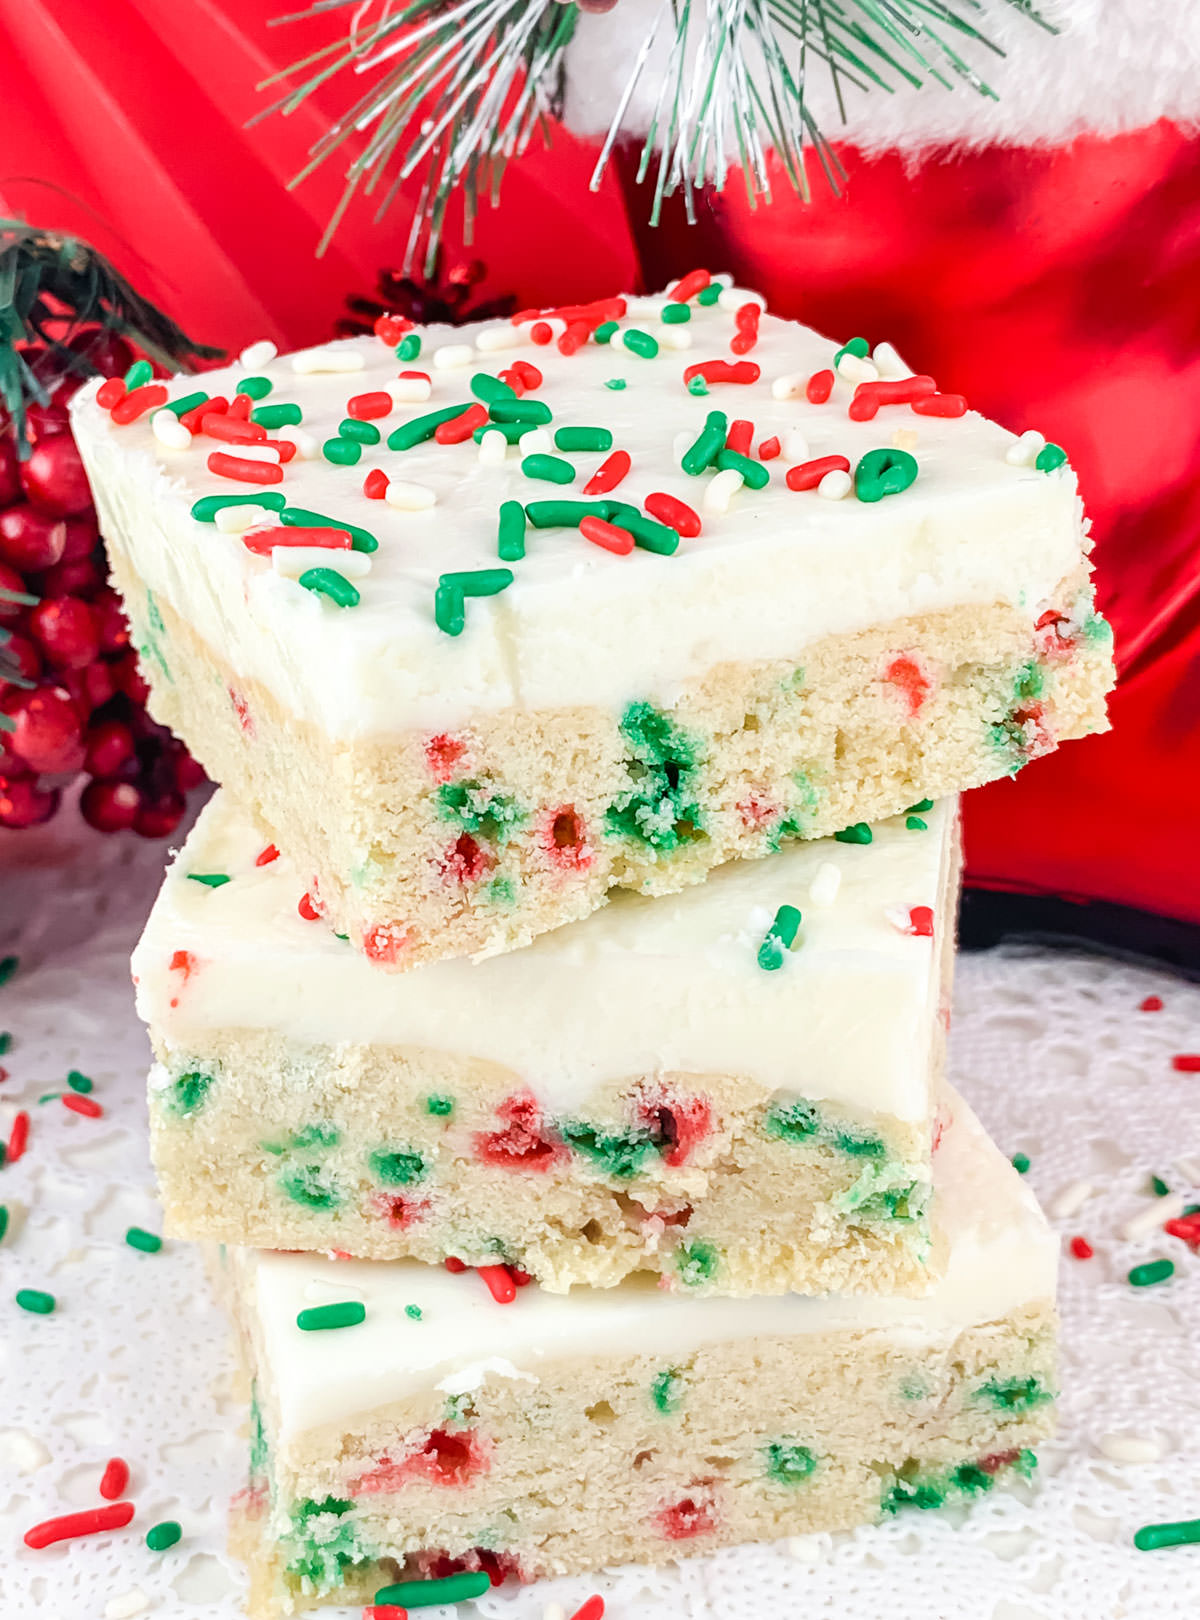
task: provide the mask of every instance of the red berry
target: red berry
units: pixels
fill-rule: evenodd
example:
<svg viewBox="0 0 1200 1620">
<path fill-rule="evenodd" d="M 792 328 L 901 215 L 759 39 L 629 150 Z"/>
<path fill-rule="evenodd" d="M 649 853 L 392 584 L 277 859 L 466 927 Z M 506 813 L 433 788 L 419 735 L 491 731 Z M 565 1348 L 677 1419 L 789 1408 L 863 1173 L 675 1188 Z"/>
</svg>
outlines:
<svg viewBox="0 0 1200 1620">
<path fill-rule="evenodd" d="M 177 790 L 185 795 L 205 783 L 207 778 L 204 768 L 188 752 L 182 745 L 178 745 L 178 751 L 173 753 L 172 764 L 172 772 Z"/>
<path fill-rule="evenodd" d="M 22 692 L 4 701 L 3 710 L 16 724 L 8 740 L 12 752 L 35 772 L 77 771 L 84 760 L 79 716 L 68 692 L 59 686 L 41 685 L 30 692 Z"/>
<path fill-rule="evenodd" d="M 23 575 L 0 561 L 0 593 L 7 592 L 31 595 Z M 25 610 L 22 604 L 5 600 L 4 595 L 0 594 L 0 624 L 11 623 L 20 619 Z"/>
<path fill-rule="evenodd" d="M 75 332 L 67 341 L 65 346 L 73 352 L 83 357 L 91 368 L 105 376 L 123 375 L 133 363 L 134 353 L 128 342 L 122 337 L 100 326 L 90 326 Z"/>
<path fill-rule="evenodd" d="M 19 464 L 14 443 L 10 435 L 6 435 L 0 442 L 0 507 L 7 506 L 21 497 L 21 489 Z"/>
<path fill-rule="evenodd" d="M 157 838 L 169 836 L 177 827 L 185 812 L 186 806 L 183 796 L 174 792 L 168 792 L 158 796 L 155 800 L 143 804 L 134 817 L 133 828 L 136 833 L 147 838 Z"/>
<path fill-rule="evenodd" d="M 74 597 L 62 596 L 44 599 L 30 612 L 29 629 L 42 647 L 49 663 L 59 669 L 83 669 L 97 657 L 100 647 L 95 618 L 88 604 Z"/>
<path fill-rule="evenodd" d="M 109 666 L 118 689 L 125 693 L 134 704 L 143 706 L 149 697 L 149 687 L 142 677 L 136 652 L 131 649 Z"/>
<path fill-rule="evenodd" d="M 86 716 L 109 701 L 117 692 L 111 666 L 101 660 L 97 660 L 82 670 L 63 671 L 59 683 L 66 688 L 80 713 Z"/>
<path fill-rule="evenodd" d="M 65 522 L 22 502 L 0 512 L 0 560 L 25 573 L 47 568 L 58 562 L 62 556 L 66 540 Z"/>
<path fill-rule="evenodd" d="M 80 799 L 80 812 L 87 823 L 101 832 L 113 832 L 126 830 L 134 825 L 141 803 L 141 794 L 134 785 L 122 781 L 92 780 L 84 789 Z"/>
<path fill-rule="evenodd" d="M 71 561 L 91 556 L 95 550 L 99 539 L 99 531 L 94 511 L 90 511 L 65 518 L 67 532 L 62 561 Z"/>
<path fill-rule="evenodd" d="M 8 663 L 15 664 L 17 672 L 27 680 L 36 681 L 41 671 L 42 665 L 41 655 L 35 643 L 24 635 L 12 634 L 7 642 L 3 643 L 3 652 Z"/>
<path fill-rule="evenodd" d="M 59 790 L 41 790 L 31 778 L 0 777 L 0 826 L 17 829 L 38 825 L 50 819 L 58 808 L 60 796 Z"/>
<path fill-rule="evenodd" d="M 135 747 L 132 733 L 127 725 L 118 720 L 109 720 L 90 727 L 86 734 L 84 768 L 90 775 L 100 778 L 115 775 L 127 761 L 134 757 Z"/>
<path fill-rule="evenodd" d="M 40 571 L 32 580 L 37 593 L 46 596 L 72 596 L 91 599 L 104 587 L 105 578 L 103 564 L 96 558 L 88 556 L 71 560 L 64 559 L 50 568 Z"/>
<path fill-rule="evenodd" d="M 100 648 L 105 653 L 124 652 L 130 641 L 130 634 L 120 598 L 109 588 L 105 588 L 95 600 L 93 607 L 96 617 Z"/>
<path fill-rule="evenodd" d="M 60 517 L 85 511 L 92 506 L 92 497 L 82 459 L 73 438 L 67 433 L 56 433 L 51 437 L 39 439 L 28 459 L 21 464 L 20 473 L 22 485 L 28 498 L 44 512 Z"/>
</svg>

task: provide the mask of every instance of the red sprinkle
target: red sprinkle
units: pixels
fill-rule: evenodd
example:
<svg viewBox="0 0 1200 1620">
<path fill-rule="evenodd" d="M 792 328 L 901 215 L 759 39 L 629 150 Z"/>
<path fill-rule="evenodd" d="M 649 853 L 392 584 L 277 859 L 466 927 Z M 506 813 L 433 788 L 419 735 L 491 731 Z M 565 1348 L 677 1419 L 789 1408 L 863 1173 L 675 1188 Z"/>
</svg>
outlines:
<svg viewBox="0 0 1200 1620">
<path fill-rule="evenodd" d="M 453 1274 L 460 1274 L 470 1269 L 466 1263 L 455 1257 L 446 1257 L 443 1263 L 446 1270 Z"/>
<path fill-rule="evenodd" d="M 669 301 L 681 303 L 687 302 L 711 283 L 711 274 L 706 269 L 696 269 L 683 276 L 669 295 Z"/>
<path fill-rule="evenodd" d="M 534 1281 L 533 1276 L 514 1265 L 508 1264 L 507 1269 L 515 1286 L 519 1289 L 530 1285 Z"/>
<path fill-rule="evenodd" d="M 1164 1223 L 1163 1230 L 1168 1234 L 1182 1239 L 1193 1252 L 1200 1251 L 1200 1213 L 1189 1216 L 1183 1216 Z"/>
<path fill-rule="evenodd" d="M 759 321 L 761 312 L 760 307 L 755 301 L 749 301 L 738 308 L 735 317 L 736 333 L 730 344 L 731 351 L 738 354 L 748 353 L 757 343 Z"/>
<path fill-rule="evenodd" d="M 412 320 L 404 316 L 388 312 L 379 316 L 374 324 L 374 333 L 386 344 L 393 346 L 397 345 L 405 334 L 412 329 L 414 324 Z"/>
<path fill-rule="evenodd" d="M 653 492 L 643 500 L 644 509 L 655 518 L 677 532 L 681 537 L 690 538 L 700 535 L 702 528 L 702 520 L 695 510 L 681 500 L 665 492 Z"/>
<path fill-rule="evenodd" d="M 1146 1012 L 1156 1012 L 1162 1010 L 1164 1005 L 1162 998 L 1154 994 L 1148 996 L 1140 1003 L 1139 1010 Z"/>
<path fill-rule="evenodd" d="M 398 923 L 379 923 L 369 929 L 363 937 L 362 948 L 369 960 L 379 963 L 395 964 L 411 942 L 408 933 Z"/>
<path fill-rule="evenodd" d="M 587 1599 L 571 1618 L 571 1620 L 601 1620 L 605 1613 L 605 1605 L 604 1598 L 599 1594 L 594 1594 Z"/>
<path fill-rule="evenodd" d="M 719 359 L 697 363 L 686 368 L 683 375 L 685 385 L 698 376 L 710 383 L 725 382 L 748 385 L 757 382 L 761 374 L 761 369 L 757 363 L 748 361 L 727 362 Z"/>
<path fill-rule="evenodd" d="M 932 417 L 957 418 L 965 414 L 968 406 L 964 396 L 956 394 L 947 394 L 935 393 L 929 396 L 911 402 L 911 408 L 916 414 Z"/>
<path fill-rule="evenodd" d="M 235 481 L 258 484 L 274 484 L 282 482 L 283 476 L 282 466 L 273 462 L 253 461 L 215 450 L 207 458 L 208 470 L 219 476 Z"/>
<path fill-rule="evenodd" d="M 126 393 L 126 385 L 121 377 L 113 377 L 105 380 L 97 390 L 96 401 L 102 408 L 110 411 L 119 403 Z"/>
<path fill-rule="evenodd" d="M 811 460 L 795 465 L 789 469 L 785 476 L 785 481 L 789 489 L 796 491 L 815 489 L 827 473 L 834 471 L 850 472 L 850 461 L 844 456 L 832 455 Z"/>
<path fill-rule="evenodd" d="M 400 1606 L 389 1604 L 376 1604 L 367 1606 L 363 1611 L 362 1620 L 408 1620 L 408 1611 Z"/>
<path fill-rule="evenodd" d="M 111 419 L 118 424 L 130 424 L 153 408 L 166 404 L 169 392 L 164 384 L 150 383 L 134 389 L 124 395 L 111 411 Z"/>
<path fill-rule="evenodd" d="M 1070 1239 L 1069 1248 L 1072 1256 L 1079 1260 L 1085 1260 L 1093 1257 L 1094 1251 L 1089 1242 L 1083 1236 L 1075 1236 Z"/>
<path fill-rule="evenodd" d="M 103 1116 L 103 1107 L 91 1097 L 73 1092 L 68 1092 L 63 1094 L 61 1099 L 64 1107 L 80 1115 L 91 1118 L 99 1118 Z"/>
<path fill-rule="evenodd" d="M 566 330 L 558 339 L 557 347 L 563 355 L 570 356 L 577 352 L 588 340 L 593 328 L 587 321 L 577 321 L 569 324 Z"/>
<path fill-rule="evenodd" d="M 389 481 L 385 472 L 379 468 L 374 468 L 367 473 L 363 485 L 363 493 L 368 499 L 380 500 L 384 498 Z"/>
<path fill-rule="evenodd" d="M 432 384 L 432 380 L 429 373 L 421 370 L 413 369 L 399 371 L 398 376 L 399 380 L 417 380 Z"/>
<path fill-rule="evenodd" d="M 311 921 L 319 920 L 320 914 L 315 907 L 310 894 L 306 892 L 299 901 L 297 909 L 302 918 Z"/>
<path fill-rule="evenodd" d="M 541 387 L 544 379 L 542 373 L 537 366 L 522 359 L 514 361 L 510 369 L 517 373 L 527 390 L 533 391 Z"/>
<path fill-rule="evenodd" d="M 107 1463 L 99 1485 L 99 1493 L 105 1500 L 114 1501 L 123 1495 L 128 1485 L 130 1473 L 127 1463 L 119 1457 L 113 1457 Z"/>
<path fill-rule="evenodd" d="M 546 346 L 553 340 L 553 330 L 547 322 L 539 320 L 531 327 L 530 338 L 535 345 Z"/>
<path fill-rule="evenodd" d="M 925 375 L 916 375 L 898 379 L 867 381 L 858 384 L 848 410 L 849 418 L 858 421 L 873 420 L 882 405 L 910 403 L 914 404 L 936 393 L 936 385 L 933 378 Z"/>
<path fill-rule="evenodd" d="M 526 385 L 519 373 L 513 367 L 501 371 L 498 375 L 498 380 L 510 387 L 518 398 L 523 396 L 526 391 Z"/>
<path fill-rule="evenodd" d="M 934 914 L 932 908 L 928 906 L 915 906 L 909 908 L 910 930 L 915 937 L 932 937 L 934 932 Z"/>
<path fill-rule="evenodd" d="M 228 414 L 232 417 L 243 420 L 249 420 L 254 401 L 251 396 L 243 393 L 236 393 L 230 405 Z"/>
<path fill-rule="evenodd" d="M 481 403 L 476 403 L 469 406 L 458 416 L 440 423 L 437 427 L 434 436 L 437 443 L 444 444 L 459 444 L 470 438 L 474 431 L 488 421 L 488 409 Z"/>
<path fill-rule="evenodd" d="M 352 549 L 352 537 L 348 531 L 332 528 L 274 526 L 246 531 L 241 537 L 246 548 L 256 555 L 269 555 L 274 548 L 307 547 L 330 549 Z"/>
<path fill-rule="evenodd" d="M 593 495 L 606 493 L 618 486 L 629 473 L 631 466 L 631 458 L 628 452 L 619 448 L 611 453 L 588 481 L 583 490 L 584 495 Z"/>
<path fill-rule="evenodd" d="M 263 441 L 267 438 L 267 430 L 260 424 L 234 416 L 231 412 L 221 413 L 209 413 L 200 419 L 200 433 L 226 442 L 243 443 Z"/>
<path fill-rule="evenodd" d="M 833 388 L 835 377 L 833 370 L 827 369 L 814 373 L 808 380 L 805 391 L 807 399 L 811 402 L 819 404 L 824 403 L 828 400 Z"/>
<path fill-rule="evenodd" d="M 593 515 L 589 515 L 582 518 L 579 523 L 579 531 L 583 537 L 592 543 L 610 552 L 620 555 L 628 555 L 633 551 L 635 544 L 633 535 L 628 531 Z"/>
<path fill-rule="evenodd" d="M 478 1274 L 485 1283 L 495 1302 L 502 1305 L 512 1303 L 516 1296 L 516 1284 L 504 1265 L 488 1265 L 477 1267 Z"/>
<path fill-rule="evenodd" d="M 781 443 L 778 436 L 774 435 L 760 442 L 758 449 L 759 458 L 764 461 L 777 458 L 781 453 Z"/>
<path fill-rule="evenodd" d="M 215 416 L 229 411 L 229 401 L 221 395 L 202 402 L 178 418 L 193 434 L 201 432 L 201 423 L 206 416 Z"/>
<path fill-rule="evenodd" d="M 123 1528 L 131 1522 L 135 1508 L 131 1502 L 120 1502 L 108 1507 L 89 1510 L 44 1521 L 25 1532 L 24 1543 L 32 1549 L 37 1550 L 61 1541 Z"/>
<path fill-rule="evenodd" d="M 16 1163 L 23 1156 L 27 1146 L 30 1127 L 30 1117 L 27 1111 L 21 1110 L 14 1116 L 6 1151 L 6 1162 L 11 1165 Z"/>
<path fill-rule="evenodd" d="M 749 455 L 753 439 L 754 427 L 753 422 L 746 419 L 735 419 L 729 426 L 726 439 L 726 449 L 745 455 Z"/>
<path fill-rule="evenodd" d="M 369 420 L 386 417 L 394 407 L 394 402 L 390 393 L 383 391 L 375 391 L 352 396 L 347 403 L 347 415 L 357 420 Z"/>
<path fill-rule="evenodd" d="M 1200 1073 L 1200 1053 L 1183 1053 L 1175 1055 L 1172 1059 L 1172 1067 L 1176 1072 L 1187 1073 Z"/>
<path fill-rule="evenodd" d="M 258 855 L 255 860 L 255 867 L 261 867 L 270 864 L 279 858 L 279 851 L 273 843 L 266 846 Z"/>
<path fill-rule="evenodd" d="M 297 453 L 297 447 L 294 441 L 288 440 L 279 440 L 268 438 L 261 442 L 267 447 L 273 449 L 279 453 L 280 463 L 285 464 L 291 461 Z"/>
</svg>

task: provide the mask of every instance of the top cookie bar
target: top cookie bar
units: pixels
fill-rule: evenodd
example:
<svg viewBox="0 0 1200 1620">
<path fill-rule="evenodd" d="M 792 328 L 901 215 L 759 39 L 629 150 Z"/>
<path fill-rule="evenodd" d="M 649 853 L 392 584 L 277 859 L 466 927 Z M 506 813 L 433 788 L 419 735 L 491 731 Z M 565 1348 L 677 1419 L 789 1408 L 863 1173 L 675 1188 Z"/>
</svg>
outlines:
<svg viewBox="0 0 1200 1620">
<path fill-rule="evenodd" d="M 1062 740 L 1102 728 L 1111 664 L 1108 630 L 1092 608 L 1085 527 L 1073 473 L 1054 447 L 1007 433 L 905 368 L 885 344 L 874 358 L 761 312 L 756 295 L 695 277 L 661 298 L 619 298 L 452 330 L 384 320 L 379 334 L 131 392 L 82 390 L 73 419 L 152 693 L 151 707 L 313 875 L 308 902 L 376 960 L 401 969 L 438 956 L 495 954 L 596 909 L 614 884 L 662 894 L 699 880 L 717 863 L 862 824 L 1013 771 Z"/>
</svg>

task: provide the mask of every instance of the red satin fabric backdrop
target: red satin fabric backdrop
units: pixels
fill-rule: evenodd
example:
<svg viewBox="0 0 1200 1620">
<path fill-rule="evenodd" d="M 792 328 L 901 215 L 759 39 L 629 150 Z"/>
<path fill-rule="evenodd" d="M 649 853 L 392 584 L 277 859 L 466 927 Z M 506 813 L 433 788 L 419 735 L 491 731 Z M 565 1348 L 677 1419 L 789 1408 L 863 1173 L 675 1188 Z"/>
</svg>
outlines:
<svg viewBox="0 0 1200 1620">
<path fill-rule="evenodd" d="M 906 165 L 843 152 L 850 179 L 839 200 L 815 177 L 813 204 L 803 209 L 781 183 L 776 204 L 751 212 L 736 184 L 690 230 L 672 209 L 656 231 L 642 226 L 646 201 L 626 176 L 612 175 L 598 198 L 586 190 L 594 153 L 565 135 L 509 169 L 501 213 L 482 212 L 475 249 L 490 271 L 480 296 L 513 291 L 523 303 L 590 297 L 639 280 L 650 287 L 699 262 L 729 269 L 781 309 L 839 336 L 889 337 L 919 367 L 1011 427 L 1035 426 L 1070 450 L 1095 526 L 1101 600 L 1116 629 L 1123 683 L 1113 703 L 1114 734 L 1076 744 L 968 800 L 968 862 L 974 882 L 1114 900 L 1200 921 L 1200 303 L 1200 145 L 1165 125 L 1114 140 L 1083 140 L 1059 151 L 997 150 Z M 0 149 L 0 207 L 89 236 L 196 337 L 235 348 L 263 335 L 292 346 L 325 337 L 347 293 L 370 291 L 378 268 L 401 258 L 408 217 L 402 201 L 381 227 L 356 204 L 322 261 L 312 252 L 341 188 L 333 165 L 292 193 L 284 186 L 347 91 L 326 87 L 312 108 L 245 130 L 262 101 L 255 82 L 330 38 L 331 17 L 271 29 L 285 0 L 11 0 L 0 0 L 0 87 L 6 114 Z"/>
</svg>

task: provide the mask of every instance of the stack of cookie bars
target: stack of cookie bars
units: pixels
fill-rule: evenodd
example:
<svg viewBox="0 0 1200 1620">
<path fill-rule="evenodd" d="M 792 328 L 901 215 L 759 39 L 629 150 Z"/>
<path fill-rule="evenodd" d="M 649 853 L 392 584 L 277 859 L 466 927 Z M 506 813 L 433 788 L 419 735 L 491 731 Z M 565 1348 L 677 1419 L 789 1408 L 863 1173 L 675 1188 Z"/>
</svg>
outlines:
<svg viewBox="0 0 1200 1620">
<path fill-rule="evenodd" d="M 85 389 L 73 417 L 157 715 L 223 785 L 173 863 L 133 960 L 138 1002 L 155 1047 L 149 1110 L 168 1233 L 215 1246 L 253 1389 L 250 1486 L 236 1504 L 257 1615 L 269 1620 L 340 1601 L 417 1605 L 473 1596 L 509 1575 L 523 1580 L 856 1523 L 979 1493 L 1030 1462 L 1053 1410 L 1055 1243 L 1029 1192 L 942 1076 L 959 873 L 957 795 L 1103 725 L 1111 642 L 1091 600 L 1086 523 L 1066 456 L 1031 431 L 1017 438 L 862 338 L 843 346 L 766 314 L 755 294 L 698 271 L 656 298 L 619 297 L 452 330 L 383 317 L 374 335 L 280 357 L 266 344 L 204 378 Z"/>
</svg>

